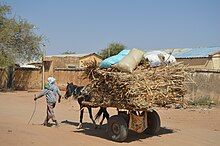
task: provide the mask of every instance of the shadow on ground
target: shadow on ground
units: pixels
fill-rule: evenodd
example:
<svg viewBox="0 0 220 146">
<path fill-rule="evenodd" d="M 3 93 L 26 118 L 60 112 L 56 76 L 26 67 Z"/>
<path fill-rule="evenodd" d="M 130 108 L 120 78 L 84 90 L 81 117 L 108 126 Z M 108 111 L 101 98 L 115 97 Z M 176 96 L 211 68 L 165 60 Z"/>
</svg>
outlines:
<svg viewBox="0 0 220 146">
<path fill-rule="evenodd" d="M 73 131 L 73 132 L 78 133 L 82 133 L 86 135 L 93 136 L 106 139 L 109 140 L 111 140 L 108 135 L 107 132 L 107 124 L 102 125 L 101 128 L 99 128 L 95 129 L 93 124 L 91 123 L 83 123 L 83 127 L 84 128 Z M 169 134 L 177 132 L 176 130 L 170 129 L 165 127 L 161 127 L 159 133 L 158 131 L 157 135 L 151 135 L 143 133 L 140 134 L 131 130 L 129 130 L 127 139 L 123 142 L 128 143 L 135 141 L 142 141 L 144 139 L 152 137 L 159 136 L 159 137 L 166 134 Z M 76 126 L 77 128 L 78 124 L 77 122 L 74 122 L 66 120 L 64 121 L 63 121 L 60 123 Z"/>
</svg>

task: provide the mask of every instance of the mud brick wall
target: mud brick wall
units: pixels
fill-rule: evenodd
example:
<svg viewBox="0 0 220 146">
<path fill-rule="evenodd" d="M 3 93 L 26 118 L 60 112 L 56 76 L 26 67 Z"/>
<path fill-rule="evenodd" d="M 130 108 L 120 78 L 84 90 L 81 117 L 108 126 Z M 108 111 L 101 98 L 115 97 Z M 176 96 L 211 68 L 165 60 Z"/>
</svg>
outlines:
<svg viewBox="0 0 220 146">
<path fill-rule="evenodd" d="M 7 86 L 7 70 L 4 68 L 0 68 L 0 90 L 2 90 L 6 88 Z"/>
<path fill-rule="evenodd" d="M 192 78 L 195 83 L 193 83 L 187 84 L 188 88 L 188 91 L 187 98 L 192 98 L 192 99 L 204 97 L 209 97 L 216 100 L 220 101 L 220 70 L 211 70 L 201 69 L 197 69 L 192 73 L 190 73 L 191 78 Z"/>
<path fill-rule="evenodd" d="M 62 90 L 65 90 L 67 85 L 67 82 L 73 82 L 73 84 L 75 84 L 79 86 L 84 86 L 88 84 L 89 82 L 89 80 L 88 79 L 84 79 L 83 74 L 84 73 L 83 69 L 69 69 L 62 68 L 58 69 L 55 69 L 54 72 L 54 77 L 56 78 L 58 87 Z"/>
<path fill-rule="evenodd" d="M 12 82 L 13 84 L 13 89 L 22 91 L 27 90 L 31 91 L 32 90 L 41 90 L 42 88 L 43 83 L 42 74 L 42 69 L 32 68 L 15 68 L 13 74 L 13 78 Z M 72 82 L 77 85 L 80 86 L 88 85 L 89 81 L 88 79 L 84 79 L 83 74 L 83 69 L 75 69 L 61 68 L 59 69 L 54 69 L 54 72 L 53 77 L 55 77 L 59 88 L 64 91 L 66 88 L 67 82 Z M 1 69 L 0 67 L 0 89 L 2 90 L 7 88 L 7 72 L 5 69 Z M 48 77 L 45 73 L 45 84 L 47 81 L 47 77 Z"/>
<path fill-rule="evenodd" d="M 42 85 L 42 70 L 40 69 L 24 68 L 16 68 L 14 72 L 13 81 L 13 86 L 15 90 L 26 90 L 37 89 L 41 89 Z"/>
</svg>

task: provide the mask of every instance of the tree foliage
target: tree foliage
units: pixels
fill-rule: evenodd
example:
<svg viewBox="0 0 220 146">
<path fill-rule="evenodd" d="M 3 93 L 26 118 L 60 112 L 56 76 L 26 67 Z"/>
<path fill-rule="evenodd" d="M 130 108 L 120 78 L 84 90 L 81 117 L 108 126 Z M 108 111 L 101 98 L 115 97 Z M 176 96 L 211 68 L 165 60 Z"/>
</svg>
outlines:
<svg viewBox="0 0 220 146">
<path fill-rule="evenodd" d="M 101 51 L 99 54 L 104 59 L 117 54 L 121 51 L 127 47 L 120 43 L 110 43 L 108 47 L 102 50 Z"/>
<path fill-rule="evenodd" d="M 76 54 L 76 52 L 68 50 L 62 53 L 63 54 Z"/>
<path fill-rule="evenodd" d="M 41 44 L 43 40 L 43 37 L 35 34 L 34 31 L 35 26 L 27 21 L 23 19 L 14 17 L 10 17 L 11 9 L 11 7 L 0 3 L 0 66 L 3 66 L 2 67 L 11 65 L 15 63 L 21 63 L 35 59 L 39 58 L 42 53 L 40 47 Z"/>
</svg>

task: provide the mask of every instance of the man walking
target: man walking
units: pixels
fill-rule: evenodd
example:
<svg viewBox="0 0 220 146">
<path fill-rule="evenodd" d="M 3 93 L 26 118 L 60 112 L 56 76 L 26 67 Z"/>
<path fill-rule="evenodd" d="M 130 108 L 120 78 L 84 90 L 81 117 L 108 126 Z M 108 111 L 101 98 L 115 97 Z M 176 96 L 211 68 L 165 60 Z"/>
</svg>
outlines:
<svg viewBox="0 0 220 146">
<path fill-rule="evenodd" d="M 58 126 L 59 126 L 58 122 L 55 117 L 54 108 L 56 104 L 57 98 L 58 95 L 59 97 L 58 102 L 60 103 L 61 98 L 61 94 L 59 89 L 55 84 L 56 79 L 53 77 L 49 77 L 48 79 L 48 83 L 45 85 L 44 90 L 37 95 L 36 95 L 34 99 L 35 101 L 39 98 L 44 97 L 42 96 L 46 96 L 47 108 L 47 115 L 45 120 L 43 124 L 44 126 L 48 126 L 48 123 L 51 118 L 54 123 L 55 121 L 55 125 Z"/>
</svg>

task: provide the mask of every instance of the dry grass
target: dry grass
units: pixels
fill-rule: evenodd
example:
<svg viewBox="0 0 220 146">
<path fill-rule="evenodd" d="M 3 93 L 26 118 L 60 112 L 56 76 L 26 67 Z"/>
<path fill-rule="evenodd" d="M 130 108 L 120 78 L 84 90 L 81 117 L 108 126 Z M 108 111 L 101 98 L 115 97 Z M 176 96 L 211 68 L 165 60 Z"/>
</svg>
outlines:
<svg viewBox="0 0 220 146">
<path fill-rule="evenodd" d="M 186 88 L 184 84 L 187 78 L 186 77 L 185 66 L 182 64 L 175 64 L 166 66 L 162 66 L 154 68 L 151 68 L 146 64 L 139 65 L 135 71 L 132 74 L 128 73 L 121 72 L 115 69 L 105 69 L 93 68 L 94 64 L 88 68 L 87 74 L 92 83 L 87 86 L 87 90 L 89 94 L 92 98 L 92 102 L 97 105 L 102 106 L 108 106 L 120 108 L 130 109 L 143 110 L 155 106 L 164 106 L 175 103 L 182 104 L 183 102 L 183 98 L 186 92 Z"/>
</svg>

